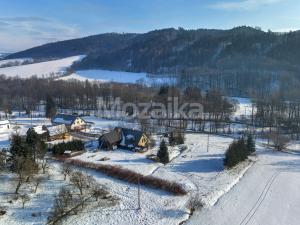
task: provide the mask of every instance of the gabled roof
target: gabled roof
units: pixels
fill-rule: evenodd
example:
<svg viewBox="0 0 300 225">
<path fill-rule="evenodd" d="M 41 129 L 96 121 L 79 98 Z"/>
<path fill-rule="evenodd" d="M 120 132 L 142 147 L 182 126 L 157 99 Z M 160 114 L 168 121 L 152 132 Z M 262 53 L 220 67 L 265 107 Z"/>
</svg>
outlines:
<svg viewBox="0 0 300 225">
<path fill-rule="evenodd" d="M 32 127 L 36 133 L 40 135 L 46 133 L 47 131 L 48 130 L 44 129 L 44 126 L 40 125 L 38 126 L 36 126 Z"/>
<path fill-rule="evenodd" d="M 63 124 L 67 125 L 71 125 L 77 118 L 81 118 L 80 117 L 76 115 L 66 114 L 57 114 L 52 120 L 53 123 Z"/>
<path fill-rule="evenodd" d="M 110 144 L 115 144 L 119 142 L 120 140 L 121 142 L 121 134 L 117 131 L 115 130 L 113 130 L 107 133 L 102 135 L 100 138 L 101 141 L 105 141 L 109 143 Z"/>
<path fill-rule="evenodd" d="M 59 125 L 51 126 L 47 127 L 48 133 L 49 131 L 49 135 L 50 137 L 52 136 L 64 134 L 68 132 L 67 128 L 66 128 L 65 124 L 61 124 Z"/>
<path fill-rule="evenodd" d="M 125 128 L 121 128 L 122 136 L 122 140 L 121 145 L 125 146 L 129 146 L 132 145 L 137 146 L 142 137 L 144 133 L 142 131 L 136 130 Z"/>
</svg>

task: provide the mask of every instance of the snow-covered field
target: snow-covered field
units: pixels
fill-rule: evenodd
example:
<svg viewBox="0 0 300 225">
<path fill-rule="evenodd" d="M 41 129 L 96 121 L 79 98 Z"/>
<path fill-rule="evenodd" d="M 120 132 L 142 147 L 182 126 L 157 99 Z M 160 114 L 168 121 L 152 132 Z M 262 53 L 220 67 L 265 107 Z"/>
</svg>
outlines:
<svg viewBox="0 0 300 225">
<path fill-rule="evenodd" d="M 63 59 L 47 61 L 39 63 L 34 63 L 26 65 L 13 66 L 2 68 L 0 68 L 0 75 L 5 75 L 8 77 L 12 77 L 29 78 L 33 76 L 41 77 L 47 77 L 51 76 L 58 77 L 57 79 L 64 80 L 75 80 L 84 81 L 88 80 L 91 81 L 106 82 L 129 83 L 135 83 L 140 82 L 148 85 L 155 84 L 163 84 L 168 83 L 175 82 L 175 79 L 162 76 L 157 76 L 153 77 L 149 76 L 145 73 L 138 73 L 119 71 L 113 71 L 97 69 L 98 70 L 80 70 L 67 76 L 63 76 L 65 73 L 67 68 L 71 66 L 75 62 L 80 60 L 85 56 L 73 56 L 71 57 L 63 58 Z M 0 66 L 9 63 L 21 63 L 27 60 L 31 59 L 16 59 L 4 60 L 0 61 Z"/>
<path fill-rule="evenodd" d="M 85 79 L 101 81 L 102 82 L 110 82 L 131 83 L 135 83 L 139 80 L 141 79 L 145 79 L 146 81 L 146 73 L 138 73 L 126 72 L 118 71 L 98 70 L 83 70 L 79 71 L 75 71 L 77 72 L 68 76 L 61 78 L 65 80 L 68 79 L 72 79 L 85 80 Z"/>
<path fill-rule="evenodd" d="M 83 81 L 87 80 L 92 81 L 107 82 L 128 83 L 137 83 L 139 82 L 147 85 L 156 84 L 174 83 L 175 79 L 164 77 L 162 76 L 150 77 L 145 73 L 123 72 L 125 71 L 115 71 L 103 70 L 100 69 L 96 70 L 83 70 L 77 71 L 71 75 L 60 78 L 58 79 L 65 80 L 71 80 L 73 79 Z"/>
<path fill-rule="evenodd" d="M 71 66 L 75 61 L 81 60 L 84 56 L 71 56 L 73 57 L 69 57 L 57 60 L 48 61 L 44 62 L 25 65 L 8 67 L 4 68 L 0 68 L 0 75 L 5 75 L 8 77 L 12 77 L 29 78 L 33 76 L 41 77 L 57 76 L 63 75 L 67 68 Z"/>
<path fill-rule="evenodd" d="M 73 215 L 64 220 L 62 224 L 105 224 L 110 225 L 115 224 L 136 225 L 141 224 L 176 225 L 185 221 L 189 224 L 205 225 L 260 224 L 277 225 L 282 224 L 297 225 L 299 220 L 298 211 L 300 204 L 300 155 L 299 142 L 293 142 L 289 147 L 291 153 L 279 153 L 261 146 L 262 140 L 258 140 L 258 155 L 250 157 L 251 161 L 247 161 L 230 170 L 225 170 L 223 166 L 224 153 L 233 139 L 214 135 L 209 137 L 205 134 L 187 133 L 185 144 L 188 148 L 184 150 L 178 146 L 169 148 L 171 155 L 171 163 L 164 165 L 147 159 L 147 154 L 156 154 L 159 142 L 160 136 L 153 137 L 157 140 L 157 146 L 144 153 L 136 153 L 124 150 L 106 151 L 100 151 L 95 149 L 74 158 L 90 162 L 119 166 L 142 174 L 155 176 L 181 184 L 190 194 L 183 196 L 175 196 L 164 191 L 141 186 L 141 210 L 137 210 L 138 204 L 138 186 L 109 177 L 90 169 L 78 168 L 93 176 L 100 184 L 105 184 L 111 193 L 120 199 L 117 205 L 106 208 L 89 209 L 77 215 Z M 22 209 L 19 201 L 8 203 L 9 197 L 8 192 L 12 192 L 9 180 L 13 176 L 8 173 L 0 175 L 0 194 L 0 204 L 8 208 L 7 215 L 0 217 L 0 224 L 45 224 L 48 213 L 52 206 L 54 195 L 59 189 L 63 183 L 57 163 L 51 163 L 50 179 L 43 183 L 37 195 L 32 195 L 32 200 Z M 85 116 L 85 120 L 93 123 L 90 130 L 97 131 L 109 130 L 117 126 L 138 128 L 138 124 L 123 121 L 103 119 L 93 116 Z M 24 133 L 31 125 L 47 125 L 51 122 L 44 118 L 28 118 L 24 116 L 19 116 L 15 113 L 15 118 L 10 120 L 14 125 L 19 127 L 19 132 Z M 190 218 L 187 204 L 191 196 L 198 196 L 205 205 L 201 210 L 196 210 Z M 251 103 L 246 99 L 237 99 L 241 107 L 236 113 L 237 117 L 243 115 Z M 12 129 L 11 131 L 0 135 L 0 147 L 9 147 L 9 135 L 16 130 Z M 31 213 L 40 213 L 39 217 L 33 217 Z"/>
<path fill-rule="evenodd" d="M 4 66 L 8 64 L 21 64 L 25 62 L 26 61 L 32 61 L 32 58 L 21 58 L 17 59 L 12 59 L 4 60 L 0 60 L 0 67 Z"/>
<path fill-rule="evenodd" d="M 112 152 L 100 151 L 90 153 L 86 153 L 75 158 L 85 161 L 100 164 L 116 165 L 146 175 L 151 175 L 168 180 L 176 182 L 181 184 L 189 191 L 200 195 L 203 202 L 209 205 L 213 205 L 219 197 L 229 190 L 239 179 L 247 169 L 251 163 L 245 162 L 238 167 L 231 171 L 224 170 L 223 163 L 224 154 L 232 140 L 231 138 L 227 138 L 211 135 L 209 142 L 209 152 L 207 152 L 207 135 L 199 134 L 186 134 L 186 143 L 187 149 L 180 153 L 180 149 L 177 147 L 169 147 L 171 162 L 165 166 L 163 164 L 154 162 L 146 158 L 147 155 L 157 153 L 157 148 L 151 149 L 145 153 L 135 153 L 123 150 L 116 150 Z M 108 161 L 100 161 L 104 158 L 108 158 Z"/>
<path fill-rule="evenodd" d="M 101 163 L 116 165 L 130 169 L 143 174 L 157 176 L 164 179 L 175 181 L 182 184 L 192 193 L 198 193 L 207 204 L 211 204 L 234 185 L 247 167 L 244 165 L 230 172 L 223 170 L 223 161 L 224 153 L 228 145 L 232 140 L 228 138 L 213 136 L 210 139 L 209 152 L 206 152 L 207 140 L 206 135 L 196 134 L 188 134 L 186 144 L 189 148 L 181 153 L 178 147 L 170 148 L 172 161 L 167 165 L 160 164 L 147 159 L 146 156 L 152 153 L 156 154 L 157 148 L 152 149 L 145 153 L 135 153 L 130 151 L 120 150 L 111 152 L 101 151 L 89 152 L 77 157 L 83 160 Z M 120 204 L 107 209 L 95 209 L 95 211 L 88 211 L 75 216 L 69 217 L 63 224 L 177 224 L 188 219 L 189 215 L 189 211 L 186 206 L 191 194 L 179 197 L 160 190 L 156 190 L 142 186 L 142 211 L 137 211 L 137 186 L 108 177 L 98 172 L 91 170 L 81 169 L 94 176 L 97 181 L 108 186 L 110 191 L 120 199 Z M 44 224 L 52 203 L 54 195 L 62 184 L 58 174 L 51 182 L 50 180 L 43 184 L 40 194 L 36 197 L 32 196 L 32 200 L 28 204 L 24 211 L 18 206 L 19 202 L 14 203 L 12 208 L 8 205 L 9 210 L 8 214 L 0 219 L 0 224 L 36 224 L 38 220 L 40 224 Z M 38 118 L 32 119 L 15 115 L 17 117 L 10 121 L 18 124 L 20 133 L 24 133 L 32 125 L 50 124 L 50 121 L 43 118 Z M 101 119 L 96 117 L 89 116 L 84 118 L 88 121 L 93 122 L 93 129 L 108 129 L 112 127 L 121 125 L 119 121 Z M 1 136 L 1 140 L 4 145 L 8 146 L 9 133 L 5 136 Z M 0 186 L 1 193 L 6 193 L 8 182 L 1 182 L 5 186 Z M 42 212 L 38 219 L 30 215 L 34 212 Z M 98 161 L 105 157 L 110 159 L 106 161 Z M 0 194 L 1 201 L 7 198 Z M 4 175 L 3 179 L 9 179 L 6 177 L 12 175 Z M 59 173 L 56 171 L 50 171 L 53 173 Z"/>
<path fill-rule="evenodd" d="M 247 98 L 236 97 L 232 97 L 231 99 L 238 103 L 236 109 L 236 110 L 233 115 L 234 118 L 240 119 L 242 117 L 250 117 L 252 114 L 252 104 L 251 99 Z M 256 112 L 254 108 L 253 110 L 253 114 L 257 113 Z"/>
<path fill-rule="evenodd" d="M 20 199 L 14 201 L 14 190 L 16 186 L 16 180 L 14 180 L 14 175 L 10 173 L 4 173 L 0 174 L 0 206 L 7 208 L 7 213 L 0 217 L 0 225 L 7 225 L 40 224 L 47 224 L 47 218 L 52 207 L 55 195 L 59 192 L 60 188 L 64 183 L 63 177 L 58 169 L 57 164 L 52 164 L 49 170 L 49 175 L 43 175 L 44 180 L 39 186 L 36 193 L 34 193 L 34 188 L 32 184 L 26 183 L 24 185 L 20 190 L 20 194 L 28 194 L 30 198 L 29 202 L 25 204 L 25 209 L 22 208 L 22 204 Z"/>
<path fill-rule="evenodd" d="M 191 217 L 187 224 L 196 225 L 230 225 L 234 224 L 247 225 L 245 224 L 254 225 L 264 224 L 273 225 L 283 225 L 281 224 L 295 225 L 299 224 L 300 190 L 300 157 L 299 153 L 294 154 L 282 153 L 260 148 L 258 156 L 258 160 L 253 167 L 249 169 L 247 173 L 241 181 L 227 194 L 222 197 L 215 206 L 198 211 Z"/>
</svg>

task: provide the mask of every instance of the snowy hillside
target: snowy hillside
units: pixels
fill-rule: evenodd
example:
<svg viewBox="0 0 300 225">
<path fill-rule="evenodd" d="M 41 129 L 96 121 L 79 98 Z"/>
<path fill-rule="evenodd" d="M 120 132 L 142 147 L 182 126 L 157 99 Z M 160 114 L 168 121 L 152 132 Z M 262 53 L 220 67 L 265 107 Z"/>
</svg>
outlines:
<svg viewBox="0 0 300 225">
<path fill-rule="evenodd" d="M 32 62 L 34 60 L 31 58 L 18 58 L 20 59 L 15 59 L 1 60 L 0 63 L 0 67 L 8 67 L 8 65 L 11 66 L 13 64 L 14 66 L 18 66 L 22 64 L 26 61 Z M 1 55 L 0 57 L 1 59 Z M 10 63 L 11 65 L 9 65 Z"/>
<path fill-rule="evenodd" d="M 9 55 L 8 53 L 0 53 L 0 59 L 1 59 Z"/>
<path fill-rule="evenodd" d="M 55 75 L 56 76 L 61 75 L 67 70 L 65 69 L 69 67 L 76 61 L 82 60 L 81 59 L 85 56 L 79 55 L 81 56 L 74 56 L 57 60 L 54 60 L 45 62 L 37 63 L 26 65 L 8 67 L 4 68 L 0 68 L 0 73 L 9 77 L 15 77 L 17 76 L 21 78 L 28 78 L 35 75 L 39 77 L 47 77 L 51 75 Z"/>
<path fill-rule="evenodd" d="M 151 84 L 162 84 L 169 83 L 167 84 L 174 83 L 175 79 L 167 77 L 162 76 L 150 77 L 145 73 L 123 72 L 125 71 L 115 71 L 103 70 L 99 69 L 97 70 L 82 70 L 76 71 L 76 73 L 71 74 L 71 75 L 60 78 L 60 79 L 65 80 L 71 80 L 73 79 L 83 81 L 87 80 L 94 81 L 107 82 L 128 83 L 135 83 L 139 82 L 150 85 Z"/>
<path fill-rule="evenodd" d="M 82 71 L 77 71 L 69 76 L 68 76 L 61 79 L 67 80 L 71 79 L 82 80 L 87 80 L 85 79 L 91 80 L 95 80 L 103 82 L 107 82 L 112 81 L 112 82 L 129 83 L 135 83 L 139 80 L 142 79 L 146 79 L 146 73 L 135 73 L 118 71 L 98 70 L 80 70 Z"/>
</svg>

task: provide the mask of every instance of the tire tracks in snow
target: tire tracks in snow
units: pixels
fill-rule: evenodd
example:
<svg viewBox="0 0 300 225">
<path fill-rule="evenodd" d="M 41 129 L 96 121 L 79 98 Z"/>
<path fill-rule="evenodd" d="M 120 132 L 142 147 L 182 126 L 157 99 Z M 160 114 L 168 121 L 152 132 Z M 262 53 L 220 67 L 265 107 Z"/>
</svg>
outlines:
<svg viewBox="0 0 300 225">
<path fill-rule="evenodd" d="M 272 185 L 278 176 L 281 172 L 282 171 L 276 171 L 276 172 L 272 174 L 272 175 L 268 180 L 264 188 L 259 197 L 253 206 L 247 214 L 239 224 L 240 225 L 247 225 L 255 215 L 258 210 L 259 209 L 261 205 L 264 201 L 266 197 L 269 192 L 269 191 L 272 186 Z"/>
</svg>

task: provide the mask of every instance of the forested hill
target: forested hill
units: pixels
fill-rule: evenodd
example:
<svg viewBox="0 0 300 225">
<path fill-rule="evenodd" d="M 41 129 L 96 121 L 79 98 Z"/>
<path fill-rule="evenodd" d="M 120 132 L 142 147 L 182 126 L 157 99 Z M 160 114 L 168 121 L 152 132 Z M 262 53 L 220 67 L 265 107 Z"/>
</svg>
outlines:
<svg viewBox="0 0 300 225">
<path fill-rule="evenodd" d="M 134 38 L 137 34 L 125 34 L 109 33 L 105 33 L 107 34 L 102 34 L 90 36 L 82 38 L 56 42 L 47 44 L 12 54 L 6 57 L 6 59 L 23 58 L 30 57 L 36 59 L 45 59 L 60 58 L 78 55 L 101 54 L 107 54 L 125 47 L 126 45 L 130 43 L 130 40 Z"/>
<path fill-rule="evenodd" d="M 97 35 L 84 38 L 52 43 L 37 47 L 13 54 L 9 55 L 8 58 L 30 57 L 37 58 L 57 58 L 75 55 L 84 54 L 88 56 L 79 63 L 73 66 L 74 69 L 89 69 L 100 68 L 118 70 L 151 72 L 154 73 L 166 73 L 182 71 L 205 71 L 209 70 L 218 71 L 250 71 L 254 70 L 265 71 L 299 71 L 300 47 L 300 31 L 281 34 L 270 32 L 266 32 L 249 27 L 238 27 L 230 30 L 215 30 L 201 29 L 197 30 L 169 29 L 157 30 L 142 34 L 118 34 L 114 33 Z"/>
</svg>

